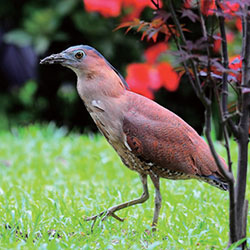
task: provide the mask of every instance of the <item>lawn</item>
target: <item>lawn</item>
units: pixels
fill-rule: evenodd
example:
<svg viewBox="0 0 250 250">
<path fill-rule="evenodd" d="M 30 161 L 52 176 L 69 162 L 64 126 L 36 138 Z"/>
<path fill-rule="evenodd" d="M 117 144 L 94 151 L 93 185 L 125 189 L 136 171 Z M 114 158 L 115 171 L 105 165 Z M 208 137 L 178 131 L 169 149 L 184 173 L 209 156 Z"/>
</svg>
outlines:
<svg viewBox="0 0 250 250">
<path fill-rule="evenodd" d="M 118 215 L 127 219 L 122 223 L 110 217 L 102 223 L 98 220 L 91 234 L 91 222 L 84 221 L 84 217 L 96 214 L 113 205 L 139 197 L 143 191 L 138 174 L 124 167 L 119 158 L 102 136 L 93 134 L 87 135 L 81 135 L 77 133 L 69 133 L 63 128 L 57 128 L 52 124 L 44 126 L 35 125 L 23 128 L 13 129 L 9 132 L 0 130 L 0 249 L 134 249 L 222 249 L 227 245 L 228 231 L 228 193 L 196 180 L 180 181 L 161 180 L 161 190 L 163 201 L 157 233 L 151 234 L 150 229 L 154 205 L 154 189 L 150 181 L 150 199 L 143 204 L 121 210 Z M 233 141 L 233 159 L 236 163 L 237 150 L 236 145 Z M 223 146 L 218 143 L 216 147 L 219 153 L 225 155 Z M 248 238 L 250 234 L 250 227 L 248 222 Z M 248 187 L 250 186 L 250 178 L 248 178 Z M 250 189 L 247 195 L 250 200 Z M 250 221 L 250 213 L 247 221 Z"/>
</svg>

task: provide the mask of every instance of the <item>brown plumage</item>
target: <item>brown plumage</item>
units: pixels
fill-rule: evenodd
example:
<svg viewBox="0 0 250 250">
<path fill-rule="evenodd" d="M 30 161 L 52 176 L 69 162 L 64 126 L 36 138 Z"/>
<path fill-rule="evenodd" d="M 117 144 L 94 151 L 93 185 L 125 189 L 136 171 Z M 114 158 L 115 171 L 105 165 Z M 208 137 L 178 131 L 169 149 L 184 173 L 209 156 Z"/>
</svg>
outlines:
<svg viewBox="0 0 250 250">
<path fill-rule="evenodd" d="M 228 186 L 223 176 L 219 170 L 212 156 L 209 148 L 205 141 L 185 122 L 178 116 L 154 102 L 144 97 L 129 91 L 126 83 L 122 76 L 111 66 L 101 54 L 91 47 L 80 45 L 68 49 L 58 54 L 52 55 L 42 60 L 41 63 L 59 63 L 72 69 L 77 75 L 77 90 L 91 116 L 99 129 L 116 151 L 125 165 L 129 168 L 139 173 L 143 186 L 143 193 L 140 198 L 112 207 L 106 211 L 87 219 L 95 221 L 98 216 L 104 215 L 103 219 L 110 215 L 117 219 L 123 221 L 114 213 L 120 209 L 140 203 L 145 202 L 149 196 L 147 184 L 147 175 L 151 178 L 155 187 L 155 208 L 152 226 L 155 227 L 157 223 L 161 204 L 160 184 L 158 179 L 163 178 L 176 180 L 181 179 L 190 179 L 192 178 L 204 181 L 221 189 L 227 190 Z M 223 159 L 220 158 L 225 167 L 227 167 Z"/>
<path fill-rule="evenodd" d="M 161 177 L 175 179 L 175 176 L 167 175 L 166 170 L 174 171 L 183 175 L 181 176 L 176 176 L 177 179 L 186 179 L 192 177 L 196 178 L 213 175 L 218 178 L 223 180 L 223 177 L 218 169 L 216 164 L 205 141 L 199 136 L 193 128 L 192 128 L 178 116 L 154 102 L 141 96 L 131 92 L 126 93 L 129 105 L 124 117 L 123 130 L 127 137 L 127 141 L 135 156 L 147 162 L 152 162 L 156 166 L 151 168 L 154 172 Z"/>
</svg>

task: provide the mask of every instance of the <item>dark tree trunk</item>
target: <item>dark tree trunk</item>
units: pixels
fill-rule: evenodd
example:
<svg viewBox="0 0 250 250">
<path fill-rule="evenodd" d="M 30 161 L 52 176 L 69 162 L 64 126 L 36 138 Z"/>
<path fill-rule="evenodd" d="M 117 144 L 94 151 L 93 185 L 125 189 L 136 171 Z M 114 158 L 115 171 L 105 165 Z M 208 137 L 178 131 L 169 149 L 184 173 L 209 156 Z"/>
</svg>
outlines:
<svg viewBox="0 0 250 250">
<path fill-rule="evenodd" d="M 242 51 L 243 63 L 242 70 L 241 97 L 239 110 L 241 111 L 241 115 L 239 125 L 239 134 L 237 142 L 238 142 L 238 159 L 237 178 L 235 190 L 236 196 L 236 201 L 237 223 L 236 227 L 237 231 L 237 241 L 246 237 L 247 216 L 248 206 L 248 202 L 245 198 L 246 187 L 247 183 L 247 174 L 248 152 L 248 145 L 249 141 L 248 134 L 249 127 L 250 109 L 250 17 L 249 10 L 250 6 L 245 6 L 243 21 L 243 46 Z M 244 250 L 246 246 L 246 241 L 241 245 Z"/>
</svg>

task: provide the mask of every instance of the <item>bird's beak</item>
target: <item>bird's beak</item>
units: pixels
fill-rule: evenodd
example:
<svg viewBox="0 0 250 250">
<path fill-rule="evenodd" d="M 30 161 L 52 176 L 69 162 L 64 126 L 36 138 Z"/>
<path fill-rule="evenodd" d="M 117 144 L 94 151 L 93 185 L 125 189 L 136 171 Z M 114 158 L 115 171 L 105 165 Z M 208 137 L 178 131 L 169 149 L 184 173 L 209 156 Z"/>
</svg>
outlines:
<svg viewBox="0 0 250 250">
<path fill-rule="evenodd" d="M 62 53 L 54 54 L 53 54 L 45 58 L 40 61 L 40 64 L 60 64 L 67 65 L 68 62 L 72 61 L 72 60 L 67 53 L 61 52 Z"/>
</svg>

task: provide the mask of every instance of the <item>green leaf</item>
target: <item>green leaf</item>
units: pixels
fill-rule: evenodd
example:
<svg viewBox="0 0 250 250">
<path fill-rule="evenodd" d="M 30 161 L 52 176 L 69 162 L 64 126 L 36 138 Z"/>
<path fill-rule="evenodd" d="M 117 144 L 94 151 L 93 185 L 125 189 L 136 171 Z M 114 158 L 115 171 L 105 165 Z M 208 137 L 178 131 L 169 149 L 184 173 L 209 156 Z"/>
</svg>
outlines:
<svg viewBox="0 0 250 250">
<path fill-rule="evenodd" d="M 29 18 L 25 18 L 23 25 L 25 30 L 26 30 L 35 37 L 38 35 L 48 35 L 53 36 L 53 35 L 60 25 L 61 19 L 57 14 L 55 10 L 48 8 L 44 8 L 46 9 L 40 9 L 33 12 L 29 14 Z"/>
<path fill-rule="evenodd" d="M 38 54 L 42 54 L 48 49 L 50 42 L 47 37 L 41 36 L 37 37 L 36 37 L 34 41 L 34 47 L 36 51 Z"/>
<path fill-rule="evenodd" d="M 59 32 L 61 31 L 58 32 L 54 35 L 53 40 L 58 41 L 67 41 L 65 40 L 70 39 L 68 34 L 64 32 Z"/>
<path fill-rule="evenodd" d="M 72 9 L 76 6 L 77 2 L 76 0 L 70 0 L 72 1 L 66 0 L 62 1 L 58 1 L 56 6 L 56 10 L 59 15 L 64 16 L 70 13 L 71 11 L 72 13 Z"/>
<path fill-rule="evenodd" d="M 19 29 L 15 29 L 5 34 L 3 40 L 7 43 L 14 44 L 18 46 L 26 46 L 31 45 L 32 39 L 31 35 L 24 31 Z"/>
<path fill-rule="evenodd" d="M 28 106 L 33 104 L 34 96 L 35 93 L 37 89 L 37 86 L 35 82 L 33 81 L 28 81 L 20 91 L 19 96 L 20 99 L 23 104 Z"/>
<path fill-rule="evenodd" d="M 99 36 L 103 37 L 106 35 L 104 34 L 110 33 L 110 30 L 112 30 L 112 27 L 109 27 L 108 24 L 107 20 L 103 18 L 101 18 L 95 13 L 84 13 L 81 9 L 81 11 L 76 12 L 72 17 L 74 23 L 76 27 L 80 32 L 87 33 L 91 35 Z"/>
</svg>

